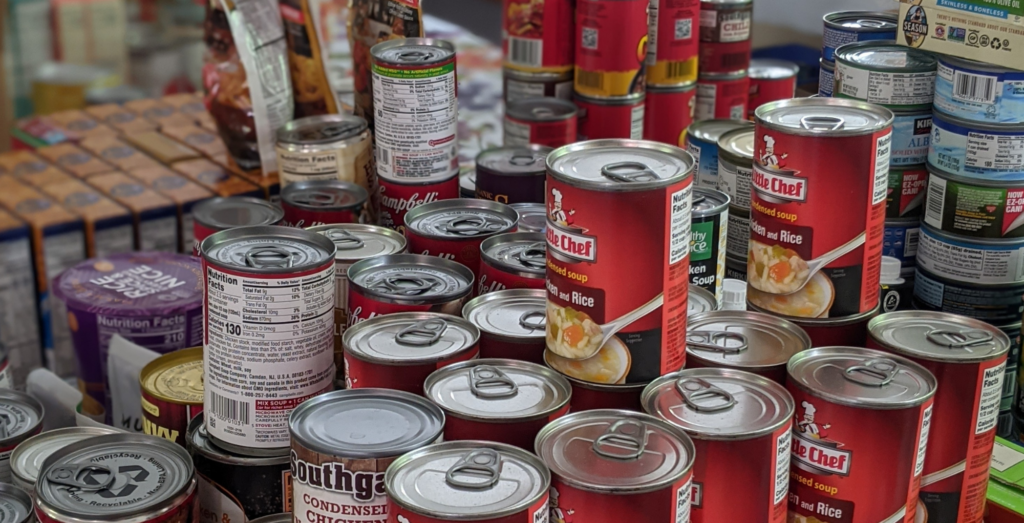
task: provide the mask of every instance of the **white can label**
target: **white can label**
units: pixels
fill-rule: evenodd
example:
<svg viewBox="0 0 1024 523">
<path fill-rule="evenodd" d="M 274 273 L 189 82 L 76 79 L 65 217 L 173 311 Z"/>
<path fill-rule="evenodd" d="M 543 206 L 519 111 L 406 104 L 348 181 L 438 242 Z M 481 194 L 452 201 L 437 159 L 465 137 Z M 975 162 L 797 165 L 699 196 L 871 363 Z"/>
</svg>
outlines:
<svg viewBox="0 0 1024 523">
<path fill-rule="evenodd" d="M 984 370 L 976 421 L 975 434 L 981 434 L 996 429 L 1003 391 L 1003 381 L 1006 371 L 1006 362 L 997 366 Z"/>
<path fill-rule="evenodd" d="M 752 170 L 749 168 L 735 165 L 723 160 L 720 155 L 718 167 L 718 190 L 726 193 L 730 198 L 732 203 L 741 208 L 749 209 L 751 202 L 751 188 Z"/>
<path fill-rule="evenodd" d="M 1013 244 L 1004 246 L 997 244 L 976 244 L 938 236 L 926 229 L 920 232 L 917 259 L 919 265 L 935 275 L 958 281 L 974 284 L 1014 284 L 1024 279 L 1024 250 Z"/>
<path fill-rule="evenodd" d="M 835 76 L 839 89 L 835 94 L 884 105 L 923 105 L 932 103 L 936 72 L 908 73 L 897 73 L 870 71 L 837 62 Z"/>
<path fill-rule="evenodd" d="M 384 486 L 384 465 L 388 462 L 379 463 L 375 460 L 348 460 L 330 461 L 314 454 L 314 461 L 319 457 L 324 460 L 319 463 L 311 463 L 300 458 L 296 450 L 291 451 L 291 461 L 295 520 L 304 523 L 338 522 L 353 523 L 387 523 L 387 498 Z M 302 450 L 302 455 L 309 456 L 309 451 Z"/>
</svg>

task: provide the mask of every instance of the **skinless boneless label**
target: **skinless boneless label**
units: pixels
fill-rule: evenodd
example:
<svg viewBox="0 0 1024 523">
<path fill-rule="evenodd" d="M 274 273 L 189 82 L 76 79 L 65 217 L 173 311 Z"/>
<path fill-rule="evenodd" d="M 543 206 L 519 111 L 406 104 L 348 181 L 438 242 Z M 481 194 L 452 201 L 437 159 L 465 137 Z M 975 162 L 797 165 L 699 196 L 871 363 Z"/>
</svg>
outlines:
<svg viewBox="0 0 1024 523">
<path fill-rule="evenodd" d="M 384 485 L 384 472 L 393 459 L 346 459 L 323 455 L 303 449 L 291 450 L 291 466 L 294 498 L 293 513 L 295 523 L 386 523 L 388 514 L 386 493 Z"/>
</svg>

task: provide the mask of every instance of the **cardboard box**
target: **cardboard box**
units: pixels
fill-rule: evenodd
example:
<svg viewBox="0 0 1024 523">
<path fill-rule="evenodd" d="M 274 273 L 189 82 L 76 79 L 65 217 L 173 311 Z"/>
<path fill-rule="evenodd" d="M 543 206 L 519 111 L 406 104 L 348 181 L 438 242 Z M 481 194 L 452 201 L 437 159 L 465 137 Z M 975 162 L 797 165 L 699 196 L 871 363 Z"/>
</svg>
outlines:
<svg viewBox="0 0 1024 523">
<path fill-rule="evenodd" d="M 169 199 L 144 185 L 137 180 L 121 172 L 114 172 L 90 177 L 88 183 L 130 210 L 134 216 L 135 226 L 135 246 L 138 251 L 179 252 L 178 226 L 178 212 L 177 205 Z"/>
<path fill-rule="evenodd" d="M 109 126 L 124 134 L 150 131 L 157 130 L 158 125 L 124 108 L 118 104 L 104 104 L 87 107 L 85 111 L 92 116 L 103 122 Z"/>
<path fill-rule="evenodd" d="M 186 253 L 192 253 L 194 238 L 194 222 L 192 209 L 196 203 L 214 196 L 211 191 L 163 166 L 149 168 L 137 169 L 128 172 L 129 175 L 175 202 L 178 208 L 178 222 L 179 252 Z"/>
<path fill-rule="evenodd" d="M 167 165 L 177 162 L 201 157 L 198 152 L 161 133 L 154 131 L 124 136 L 125 140 L 150 156 Z"/>
<path fill-rule="evenodd" d="M 38 154 L 58 167 L 80 178 L 99 173 L 108 172 L 115 169 L 110 165 L 75 145 L 68 143 L 64 143 L 37 149 Z"/>
<path fill-rule="evenodd" d="M 217 132 L 202 128 L 197 125 L 187 125 L 189 126 L 168 127 L 162 128 L 162 133 L 200 152 L 205 156 L 210 158 L 227 154 L 227 150 L 225 145 Z"/>
<path fill-rule="evenodd" d="M 84 140 L 80 142 L 80 146 L 120 170 L 160 166 L 157 161 L 119 139 L 115 137 L 98 137 Z"/>
<path fill-rule="evenodd" d="M 209 160 L 203 159 L 197 159 L 188 161 L 178 162 L 171 165 L 172 169 L 206 188 L 215 194 L 222 197 L 235 196 L 251 196 L 263 199 L 265 193 L 262 188 L 238 176 L 233 175 L 230 170 Z"/>
<path fill-rule="evenodd" d="M 177 126 L 186 125 L 194 123 L 195 119 L 187 115 L 178 112 L 175 107 L 160 100 L 155 99 L 132 100 L 123 104 L 124 108 L 134 112 L 160 127 L 169 126 Z"/>
<path fill-rule="evenodd" d="M 901 44 L 934 52 L 976 60 L 1014 69 L 1024 69 L 1024 2 L 1018 0 L 902 0 L 900 4 L 897 40 Z"/>
<path fill-rule="evenodd" d="M 0 341 L 7 348 L 13 386 L 23 388 L 28 372 L 42 365 L 43 349 L 40 333 L 40 316 L 38 307 L 25 305 L 37 303 L 35 279 L 33 272 L 33 257 L 31 239 L 31 230 L 25 222 L 0 208 L 0 303 L 5 304 L 0 309 Z"/>
<path fill-rule="evenodd" d="M 66 129 L 80 138 L 85 138 L 105 136 L 115 136 L 119 133 L 114 129 L 100 122 L 84 111 L 80 110 L 68 110 L 50 114 L 49 118 L 60 126 Z"/>
<path fill-rule="evenodd" d="M 135 235 L 133 216 L 127 209 L 80 180 L 74 178 L 40 187 L 41 191 L 60 204 L 66 209 L 82 218 L 85 233 L 86 251 L 89 258 L 104 257 L 118 253 L 133 251 L 135 246 L 133 240 Z"/>
</svg>

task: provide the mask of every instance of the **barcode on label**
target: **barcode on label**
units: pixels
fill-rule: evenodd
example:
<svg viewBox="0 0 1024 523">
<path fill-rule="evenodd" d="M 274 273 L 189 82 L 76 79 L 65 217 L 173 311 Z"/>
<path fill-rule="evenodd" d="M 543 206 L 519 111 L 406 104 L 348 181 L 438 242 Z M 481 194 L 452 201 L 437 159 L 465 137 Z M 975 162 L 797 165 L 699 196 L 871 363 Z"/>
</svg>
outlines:
<svg viewBox="0 0 1024 523">
<path fill-rule="evenodd" d="M 987 103 L 994 103 L 996 95 L 996 77 L 968 73 L 955 71 L 953 81 L 953 95 L 954 99 L 974 102 Z"/>
<path fill-rule="evenodd" d="M 526 39 L 515 37 L 509 37 L 509 62 L 513 64 L 527 66 L 539 67 L 543 65 L 543 40 Z"/>
<path fill-rule="evenodd" d="M 211 414 L 222 420 L 238 424 L 245 425 L 249 425 L 249 403 L 235 400 L 221 396 L 215 392 L 210 391 L 212 402 L 210 406 Z"/>
<path fill-rule="evenodd" d="M 692 19 L 681 19 L 675 20 L 674 33 L 674 40 L 689 40 L 692 36 Z"/>
<path fill-rule="evenodd" d="M 583 27 L 581 34 L 581 46 L 586 49 L 596 50 L 598 47 L 598 30 L 594 28 Z"/>
<path fill-rule="evenodd" d="M 378 162 L 384 165 L 390 165 L 390 155 L 389 150 L 378 146 Z"/>
<path fill-rule="evenodd" d="M 930 176 L 926 198 L 925 223 L 937 228 L 942 228 L 945 194 L 945 186 L 946 182 L 936 176 Z"/>
<path fill-rule="evenodd" d="M 916 256 L 918 247 L 919 236 L 920 230 L 915 228 L 916 229 L 908 229 L 905 231 L 904 246 L 904 257 L 907 258 Z"/>
<path fill-rule="evenodd" d="M 595 89 L 603 89 L 603 82 L 604 76 L 600 72 L 596 72 L 581 70 L 576 70 L 576 83 L 579 85 Z"/>
</svg>

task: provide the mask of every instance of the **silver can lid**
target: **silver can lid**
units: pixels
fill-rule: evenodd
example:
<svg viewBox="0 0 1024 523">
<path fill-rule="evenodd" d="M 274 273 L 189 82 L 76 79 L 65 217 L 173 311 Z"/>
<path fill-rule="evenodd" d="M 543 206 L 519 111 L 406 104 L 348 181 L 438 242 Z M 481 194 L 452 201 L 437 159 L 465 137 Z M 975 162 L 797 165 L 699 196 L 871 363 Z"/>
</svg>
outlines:
<svg viewBox="0 0 1024 523">
<path fill-rule="evenodd" d="M 20 488 L 13 485 L 0 483 L 0 522 L 5 523 L 25 523 L 31 521 L 35 521 L 33 505 L 33 501 L 29 494 Z"/>
<path fill-rule="evenodd" d="M 719 306 L 713 293 L 696 285 L 690 284 L 688 290 L 687 311 L 688 317 L 692 317 L 697 314 L 717 310 Z"/>
<path fill-rule="evenodd" d="M 509 205 L 519 213 L 518 231 L 523 232 L 544 232 L 546 229 L 547 212 L 543 203 L 518 203 Z"/>
<path fill-rule="evenodd" d="M 577 106 L 571 101 L 553 97 L 535 97 L 509 102 L 506 107 L 506 115 L 519 120 L 535 122 L 547 122 L 565 120 L 575 117 L 577 113 Z"/>
<path fill-rule="evenodd" d="M 202 200 L 193 207 L 192 212 L 194 219 L 206 228 L 219 231 L 238 227 L 275 225 L 283 219 L 284 213 L 282 209 L 266 201 L 255 198 L 235 196 L 237 197 L 218 197 Z"/>
<path fill-rule="evenodd" d="M 688 356 L 717 367 L 724 366 L 755 370 L 785 365 L 793 355 L 810 348 L 812 343 L 807 333 L 795 324 L 779 317 L 758 312 L 723 310 L 694 315 L 688 318 L 686 351 Z"/>
<path fill-rule="evenodd" d="M 835 403 L 870 409 L 899 409 L 921 405 L 934 395 L 937 385 L 935 377 L 925 368 L 905 358 L 876 350 L 851 347 L 821 347 L 804 351 L 793 356 L 787 366 L 787 383 L 798 387 L 813 395 Z"/>
<path fill-rule="evenodd" d="M 210 439 L 205 423 L 204 413 L 200 412 L 191 419 L 187 426 L 185 438 L 185 446 L 194 457 L 199 456 L 212 461 L 235 466 L 254 467 L 280 465 L 289 463 L 289 456 L 286 448 L 280 453 L 256 456 L 243 455 L 234 453 L 220 447 Z"/>
<path fill-rule="evenodd" d="M 425 38 L 400 38 L 381 42 L 373 46 L 370 50 L 372 57 L 377 61 L 393 65 L 403 65 L 424 66 L 436 64 L 454 59 L 456 53 L 454 45 L 450 42 L 444 40 Z"/>
<path fill-rule="evenodd" d="M 503 359 L 475 359 L 446 366 L 432 373 L 424 384 L 425 395 L 448 414 L 459 418 L 483 421 L 506 422 L 543 419 L 568 406 L 571 395 L 571 387 L 568 381 L 558 373 L 544 366 L 517 360 Z"/>
<path fill-rule="evenodd" d="M 42 405 L 31 396 L 25 393 L 12 390 L 0 390 L 0 447 L 12 447 L 40 427 L 44 415 Z"/>
<path fill-rule="evenodd" d="M 373 257 L 354 263 L 347 272 L 350 285 L 379 300 L 415 304 L 426 304 L 441 303 L 461 298 L 470 294 L 474 280 L 472 270 L 456 262 L 431 256 L 408 254 L 393 254 Z"/>
<path fill-rule="evenodd" d="M 869 134 L 879 131 L 891 126 L 894 116 L 890 110 L 880 106 L 862 101 L 834 98 L 795 98 L 763 104 L 755 110 L 755 119 L 758 125 L 790 134 L 832 136 L 847 136 Z"/>
<path fill-rule="evenodd" d="M 1010 349 L 1010 339 L 1003 331 L 984 322 L 962 316 L 942 312 L 909 310 L 882 314 L 870 320 L 867 326 L 869 335 L 882 346 L 889 350 L 910 358 L 946 362 L 965 363 L 987 361 L 1004 356 Z"/>
<path fill-rule="evenodd" d="M 895 13 L 876 12 L 866 11 L 840 11 L 826 14 L 823 18 L 826 25 L 851 29 L 857 32 L 891 32 L 896 30 L 898 18 Z"/>
<path fill-rule="evenodd" d="M 277 142 L 281 144 L 302 145 L 312 145 L 333 144 L 363 140 L 363 135 L 368 129 L 368 122 L 361 117 L 349 114 L 327 114 L 300 118 L 289 122 L 277 130 L 276 135 Z"/>
<path fill-rule="evenodd" d="M 637 191 L 666 186 L 685 180 L 694 171 L 695 161 L 691 155 L 678 147 L 647 141 L 619 139 L 607 139 L 574 143 L 557 149 L 547 156 L 548 173 L 555 179 L 571 185 L 602 191 Z"/>
<path fill-rule="evenodd" d="M 325 262 L 335 258 L 337 250 L 334 243 L 322 235 L 307 230 L 278 226 L 261 226 L 238 228 L 217 232 L 203 240 L 200 251 L 207 263 L 221 267 L 255 273 L 274 274 L 289 274 L 316 268 Z"/>
<path fill-rule="evenodd" d="M 748 69 L 748 75 L 753 79 L 784 79 L 794 77 L 799 73 L 799 66 L 792 62 L 785 60 L 761 58 L 753 58 Z"/>
<path fill-rule="evenodd" d="M 717 144 L 719 138 L 727 132 L 734 130 L 748 127 L 753 130 L 753 123 L 745 120 L 713 119 L 694 122 L 687 130 L 687 137 L 692 137 L 700 141 L 713 144 Z"/>
<path fill-rule="evenodd" d="M 492 201 L 477 199 L 450 199 L 423 204 L 408 212 L 405 217 L 406 228 L 418 234 L 426 237 L 446 239 L 468 239 L 484 237 L 514 230 L 518 221 L 518 213 L 507 205 Z"/>
<path fill-rule="evenodd" d="M 337 456 L 350 459 L 376 459 L 398 456 L 437 441 L 442 435 L 445 417 L 440 408 L 420 396 L 401 391 L 382 389 L 352 389 L 333 391 L 305 401 L 292 411 L 289 420 L 291 437 L 294 442 L 317 453 Z"/>
<path fill-rule="evenodd" d="M 368 199 L 368 192 L 362 187 L 354 183 L 338 180 L 310 180 L 293 182 L 282 189 L 280 195 L 283 203 L 293 207 L 315 211 L 331 211 L 353 209 L 358 209 L 365 205 Z"/>
<path fill-rule="evenodd" d="M 546 169 L 545 158 L 553 149 L 542 145 L 530 144 L 532 145 L 500 147 L 485 150 L 478 154 L 475 160 L 476 171 L 500 176 L 544 176 Z"/>
<path fill-rule="evenodd" d="M 361 360 L 392 365 L 409 365 L 441 361 L 453 358 L 475 347 L 479 340 L 479 330 L 472 324 L 464 319 L 446 314 L 429 312 L 405 312 L 384 315 L 360 322 L 346 330 L 343 336 L 345 354 Z"/>
<path fill-rule="evenodd" d="M 681 480 L 692 469 L 695 453 L 693 443 L 683 430 L 660 419 L 646 414 L 622 410 L 601 409 L 580 412 L 561 417 L 543 428 L 536 438 L 536 453 L 555 475 L 565 482 L 580 489 L 613 494 L 635 494 L 657 490 Z"/>
<path fill-rule="evenodd" d="M 335 260 L 341 262 L 350 262 L 385 255 L 403 253 L 407 247 L 406 238 L 401 234 L 391 229 L 374 225 L 360 224 L 327 224 L 308 228 L 307 230 L 323 235 L 334 243 L 336 250 Z"/>
<path fill-rule="evenodd" d="M 703 218 L 709 216 L 718 215 L 727 210 L 730 203 L 730 198 L 726 193 L 712 189 L 700 187 L 696 187 L 693 192 L 691 217 L 696 218 Z"/>
<path fill-rule="evenodd" d="M 13 475 L 26 483 L 34 484 L 38 477 L 39 472 L 47 458 L 59 449 L 76 442 L 99 435 L 118 433 L 114 428 L 92 427 L 68 427 L 48 431 L 33 436 L 19 444 L 11 455 L 11 470 Z"/>
<path fill-rule="evenodd" d="M 507 272 L 512 272 L 526 276 L 543 277 L 546 272 L 546 238 L 541 232 L 518 232 L 495 235 L 481 242 L 481 255 L 484 262 L 499 268 Z"/>
<path fill-rule="evenodd" d="M 715 440 L 743 440 L 770 434 L 791 423 L 795 406 L 792 396 L 780 385 L 766 378 L 746 372 L 728 369 L 701 368 L 684 370 L 661 377 L 651 383 L 645 390 L 641 401 L 645 411 L 683 429 L 693 438 Z"/>
<path fill-rule="evenodd" d="M 904 73 L 917 72 L 934 72 L 937 68 L 937 58 L 931 53 L 902 45 L 890 40 L 870 40 L 845 44 L 835 50 L 835 62 L 840 63 L 850 63 L 862 68 L 874 71 L 887 71 Z"/>
<path fill-rule="evenodd" d="M 484 333 L 513 341 L 544 341 L 546 329 L 546 289 L 509 289 L 488 293 L 473 299 L 464 306 L 462 312 L 463 317 L 472 323 Z"/>
<path fill-rule="evenodd" d="M 532 454 L 519 448 L 493 442 L 473 441 L 455 441 L 432 445 L 407 453 L 391 464 L 385 475 L 385 486 L 389 500 L 395 504 L 394 510 L 399 521 L 405 519 L 401 512 L 414 513 L 445 521 L 493 520 L 526 511 L 547 496 L 551 481 L 549 470 Z"/>
</svg>

